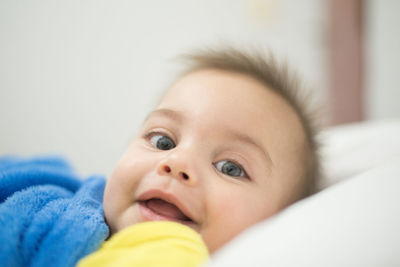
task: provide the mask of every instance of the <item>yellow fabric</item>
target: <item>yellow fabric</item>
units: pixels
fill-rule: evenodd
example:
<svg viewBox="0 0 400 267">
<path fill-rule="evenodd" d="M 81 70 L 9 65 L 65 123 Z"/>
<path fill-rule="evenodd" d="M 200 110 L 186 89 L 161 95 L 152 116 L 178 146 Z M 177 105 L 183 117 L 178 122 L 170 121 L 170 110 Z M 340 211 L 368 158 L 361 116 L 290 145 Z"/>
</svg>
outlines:
<svg viewBox="0 0 400 267">
<path fill-rule="evenodd" d="M 192 229 L 184 225 L 178 223 L 165 221 L 154 221 L 136 224 L 125 229 L 115 234 L 110 240 L 105 242 L 99 250 L 89 255 L 78 263 L 78 267 L 121 266 L 137 266 L 142 267 L 146 266 L 185 267 L 198 266 L 208 258 L 208 250 L 200 235 Z"/>
</svg>

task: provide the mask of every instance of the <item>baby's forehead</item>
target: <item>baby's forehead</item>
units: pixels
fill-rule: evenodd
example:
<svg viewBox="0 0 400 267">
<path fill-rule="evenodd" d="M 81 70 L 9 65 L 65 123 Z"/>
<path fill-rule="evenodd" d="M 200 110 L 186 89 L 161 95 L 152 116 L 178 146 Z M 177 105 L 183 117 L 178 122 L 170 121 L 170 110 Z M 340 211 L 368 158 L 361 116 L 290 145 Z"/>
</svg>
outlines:
<svg viewBox="0 0 400 267">
<path fill-rule="evenodd" d="M 297 117 L 296 112 L 284 96 L 280 94 L 270 86 L 262 82 L 250 74 L 216 69 L 203 69 L 187 73 L 176 80 L 165 92 L 158 106 L 160 106 L 171 98 L 178 99 L 182 101 L 186 101 L 195 97 L 200 97 L 199 101 L 203 99 L 207 99 L 216 104 L 214 108 L 225 105 L 233 104 L 239 107 L 244 105 L 247 109 L 244 115 L 251 116 L 253 110 L 268 109 L 269 113 L 282 112 L 289 113 Z M 170 101 L 169 105 L 177 105 L 182 104 L 178 101 Z M 235 109 L 231 109 L 233 112 Z"/>
<path fill-rule="evenodd" d="M 195 90 L 203 92 L 202 97 L 211 99 L 220 104 L 232 102 L 232 100 L 240 100 L 235 102 L 236 106 L 247 105 L 249 111 L 265 108 L 265 105 L 271 106 L 270 112 L 281 112 L 283 108 L 287 112 L 296 115 L 295 111 L 284 95 L 256 77 L 247 73 L 223 70 L 215 69 L 202 69 L 187 73 L 176 80 L 167 90 L 163 96 L 161 102 L 170 94 L 176 97 L 179 95 L 183 98 L 191 98 L 196 96 L 191 93 Z M 247 114 L 251 117 L 251 111 Z M 222 94 L 224 97 L 217 97 Z"/>
<path fill-rule="evenodd" d="M 248 97 L 245 99 L 255 105 L 264 103 L 256 100 L 262 95 L 266 94 L 273 94 L 274 97 L 267 96 L 274 102 L 277 98 L 279 102 L 284 98 L 273 92 L 269 86 L 259 81 L 258 79 L 251 75 L 246 73 L 223 70 L 215 69 L 200 69 L 185 74 L 176 79 L 168 89 L 164 93 L 161 102 L 172 93 L 176 97 L 175 91 L 178 91 L 178 95 L 184 96 L 188 98 L 195 97 L 191 93 L 195 90 L 202 91 L 203 93 L 202 97 L 215 99 L 215 101 L 228 102 L 232 97 L 241 98 L 248 96 L 256 96 L 252 98 Z M 226 97 L 222 98 L 215 97 L 219 94 L 222 94 Z"/>
<path fill-rule="evenodd" d="M 258 135 L 262 134 L 264 138 L 271 139 L 273 133 L 279 132 L 282 138 L 290 134 L 296 133 L 302 136 L 302 129 L 301 124 L 295 111 L 285 99 L 281 96 L 256 79 L 247 74 L 209 69 L 189 73 L 177 80 L 168 90 L 156 109 L 163 109 L 176 110 L 187 116 L 196 116 L 196 123 L 207 122 L 214 123 L 216 128 L 226 128 L 228 133 L 231 128 L 236 128 L 236 132 L 241 132 L 248 135 L 254 134 Z"/>
</svg>

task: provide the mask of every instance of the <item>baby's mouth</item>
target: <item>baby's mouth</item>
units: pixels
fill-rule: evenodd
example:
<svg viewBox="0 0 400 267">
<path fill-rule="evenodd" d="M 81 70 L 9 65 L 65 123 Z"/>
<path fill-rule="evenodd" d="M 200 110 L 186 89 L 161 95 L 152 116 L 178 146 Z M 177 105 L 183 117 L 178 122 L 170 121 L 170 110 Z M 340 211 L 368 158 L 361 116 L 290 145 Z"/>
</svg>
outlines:
<svg viewBox="0 0 400 267">
<path fill-rule="evenodd" d="M 165 220 L 174 221 L 178 222 L 185 223 L 193 222 L 193 220 L 186 215 L 175 205 L 162 199 L 158 198 L 153 198 L 139 202 L 142 206 L 146 208 L 146 219 L 155 220 Z"/>
</svg>

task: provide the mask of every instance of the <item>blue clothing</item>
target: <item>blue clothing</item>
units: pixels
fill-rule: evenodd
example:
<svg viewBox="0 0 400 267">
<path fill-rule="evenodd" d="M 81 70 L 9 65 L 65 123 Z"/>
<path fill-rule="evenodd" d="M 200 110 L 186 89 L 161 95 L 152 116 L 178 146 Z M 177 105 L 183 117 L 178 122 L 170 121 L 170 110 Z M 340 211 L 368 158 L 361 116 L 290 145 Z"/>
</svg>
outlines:
<svg viewBox="0 0 400 267">
<path fill-rule="evenodd" d="M 103 242 L 108 236 L 109 230 L 104 220 L 102 201 L 105 183 L 104 176 L 93 176 L 85 180 L 79 178 L 65 160 L 59 157 L 38 157 L 30 159 L 22 159 L 14 157 L 0 157 L 0 262 L 2 266 L 75 266 L 79 259 L 98 249 Z"/>
</svg>

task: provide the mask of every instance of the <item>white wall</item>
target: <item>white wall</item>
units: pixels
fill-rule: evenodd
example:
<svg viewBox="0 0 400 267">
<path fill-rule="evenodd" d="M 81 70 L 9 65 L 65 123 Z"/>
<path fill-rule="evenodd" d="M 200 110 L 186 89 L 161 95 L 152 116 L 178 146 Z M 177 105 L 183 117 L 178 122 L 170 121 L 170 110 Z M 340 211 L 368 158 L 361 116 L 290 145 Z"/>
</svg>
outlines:
<svg viewBox="0 0 400 267">
<path fill-rule="evenodd" d="M 0 154 L 33 155 L 39 153 L 57 153 L 67 156 L 83 176 L 94 172 L 109 174 L 143 118 L 152 107 L 160 93 L 171 79 L 174 68 L 171 59 L 176 55 L 193 47 L 222 42 L 273 48 L 280 55 L 288 59 L 304 76 L 308 83 L 318 89 L 318 94 L 325 95 L 325 48 L 324 31 L 326 26 L 324 5 L 325 1 L 315 0 L 197 0 L 142 1 L 122 0 L 0 0 Z"/>
<path fill-rule="evenodd" d="M 400 18 L 399 14 L 400 8 L 400 1 L 396 0 L 368 0 L 366 7 L 366 53 L 366 80 L 365 78 L 367 92 L 366 97 L 366 103 L 367 118 L 373 120 L 380 120 L 388 118 L 400 118 L 400 27 Z"/>
</svg>

